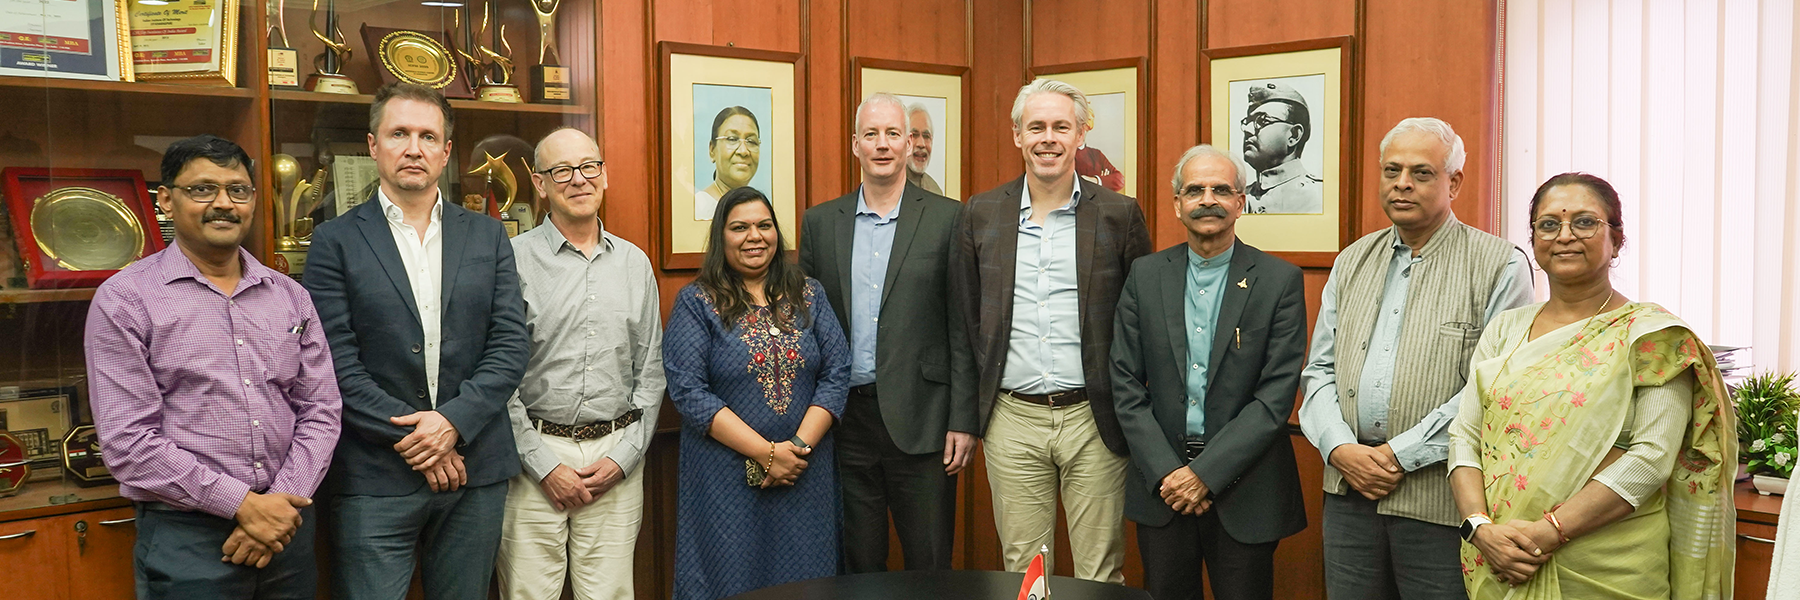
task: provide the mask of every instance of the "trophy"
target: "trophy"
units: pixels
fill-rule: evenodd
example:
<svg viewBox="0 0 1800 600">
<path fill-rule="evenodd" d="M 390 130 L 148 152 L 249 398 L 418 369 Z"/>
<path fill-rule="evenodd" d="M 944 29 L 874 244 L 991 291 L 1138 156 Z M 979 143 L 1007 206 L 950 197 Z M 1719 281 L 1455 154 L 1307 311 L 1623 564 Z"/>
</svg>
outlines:
<svg viewBox="0 0 1800 600">
<path fill-rule="evenodd" d="M 531 102 L 565 104 L 572 102 L 570 75 L 570 68 L 560 65 L 560 56 L 555 47 L 555 13 L 559 9 L 561 0 L 530 0 L 537 18 L 540 42 L 539 64 L 531 67 Z"/>
<path fill-rule="evenodd" d="M 303 270 L 306 254 L 306 243 L 295 234 L 297 193 L 304 184 L 300 181 L 301 173 L 297 160 L 290 155 L 276 154 L 270 159 L 275 175 L 276 194 L 274 199 L 275 215 L 276 252 L 271 263 L 276 270 L 289 275 L 298 275 Z"/>
<path fill-rule="evenodd" d="M 315 57 L 314 65 L 317 72 L 309 76 L 308 87 L 311 91 L 342 94 L 357 94 L 358 90 L 354 81 L 340 72 L 352 53 L 341 31 L 335 9 L 335 0 L 326 0 L 326 23 L 323 32 L 317 26 L 318 0 L 313 0 L 309 27 L 314 36 L 326 46 L 325 50 Z"/>
<path fill-rule="evenodd" d="M 485 4 L 481 28 L 477 38 L 488 33 L 493 24 L 491 46 L 484 46 L 477 42 L 472 44 L 477 56 L 463 55 L 465 59 L 482 66 L 483 77 L 478 96 L 481 101 L 508 103 L 522 103 L 520 91 L 511 82 L 513 61 L 511 56 L 513 51 L 506 39 L 504 25 L 494 23 L 493 0 Z M 496 50 L 505 50 L 504 55 Z"/>
<path fill-rule="evenodd" d="M 298 73 L 298 53 L 290 44 L 286 34 L 284 20 L 285 0 L 271 0 L 269 10 L 271 16 L 266 34 L 267 44 L 267 72 L 268 82 L 271 88 L 292 89 L 300 89 Z"/>
<path fill-rule="evenodd" d="M 520 232 L 520 222 L 510 217 L 508 211 L 512 206 L 518 190 L 517 179 L 505 161 L 507 153 L 503 152 L 497 157 L 484 151 L 485 162 L 470 170 L 468 174 L 482 177 L 486 183 L 487 195 L 478 199 L 486 200 L 483 212 L 500 219 L 510 237 L 515 236 Z M 465 206 L 477 198 L 465 198 Z"/>
</svg>

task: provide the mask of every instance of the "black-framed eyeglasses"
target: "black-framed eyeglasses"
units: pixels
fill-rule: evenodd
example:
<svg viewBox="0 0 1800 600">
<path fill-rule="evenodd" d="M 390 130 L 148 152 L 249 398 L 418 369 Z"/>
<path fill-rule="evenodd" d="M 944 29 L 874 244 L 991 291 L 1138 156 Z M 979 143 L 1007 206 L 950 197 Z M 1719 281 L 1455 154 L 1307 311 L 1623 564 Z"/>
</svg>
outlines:
<svg viewBox="0 0 1800 600">
<path fill-rule="evenodd" d="M 202 183 L 188 186 L 168 186 L 172 189 L 180 190 L 191 200 L 197 203 L 209 203 L 214 201 L 222 189 L 233 204 L 248 204 L 252 201 L 255 191 L 255 186 L 244 184 L 237 184 L 221 185 L 213 183 Z"/>
<path fill-rule="evenodd" d="M 727 144 L 727 148 L 735 151 L 741 146 L 747 146 L 749 150 L 756 151 L 760 150 L 761 143 L 759 138 L 750 137 L 726 136 L 719 136 L 714 138 L 715 141 L 723 141 Z"/>
<path fill-rule="evenodd" d="M 1181 199 L 1189 201 L 1196 200 L 1209 193 L 1217 198 L 1229 198 L 1234 197 L 1241 192 L 1229 185 L 1219 184 L 1211 186 L 1204 186 L 1196 184 L 1192 184 L 1182 188 L 1179 195 Z"/>
<path fill-rule="evenodd" d="M 1256 113 L 1245 116 L 1240 121 L 1240 125 L 1245 126 L 1255 125 L 1251 132 L 1253 134 L 1260 133 L 1261 129 L 1269 125 L 1280 123 L 1293 125 L 1291 122 L 1279 119 L 1267 113 Z"/>
<path fill-rule="evenodd" d="M 1536 237 L 1541 240 L 1550 241 L 1557 239 L 1566 225 L 1575 238 L 1584 240 L 1594 237 L 1606 223 L 1598 217 L 1591 215 L 1579 215 L 1572 219 L 1566 221 L 1556 219 L 1552 217 L 1543 217 L 1533 222 L 1532 228 Z"/>
<path fill-rule="evenodd" d="M 589 180 L 597 179 L 601 175 L 604 161 L 596 160 L 573 166 L 558 166 L 536 172 L 550 177 L 554 183 L 567 183 L 572 181 L 575 172 L 579 171 L 583 177 Z"/>
</svg>

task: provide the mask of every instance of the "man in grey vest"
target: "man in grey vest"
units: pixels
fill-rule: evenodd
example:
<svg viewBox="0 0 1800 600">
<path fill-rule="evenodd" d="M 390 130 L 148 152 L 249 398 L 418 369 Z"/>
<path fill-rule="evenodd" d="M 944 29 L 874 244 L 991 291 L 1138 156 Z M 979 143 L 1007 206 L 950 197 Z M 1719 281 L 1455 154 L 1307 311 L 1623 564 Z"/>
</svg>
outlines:
<svg viewBox="0 0 1800 600">
<path fill-rule="evenodd" d="M 1446 472 L 1448 426 L 1457 411 L 1470 357 L 1486 323 L 1501 312 L 1531 302 L 1531 279 L 1524 253 L 1507 241 L 1457 221 L 1450 207 L 1463 182 L 1464 145 L 1448 124 L 1432 117 L 1401 120 L 1382 140 L 1379 185 L 1382 208 L 1395 226 L 1364 236 L 1339 254 L 1323 292 L 1308 363 L 1302 374 L 1305 398 L 1299 413 L 1303 431 L 1325 458 L 1324 553 L 1327 593 L 1331 599 L 1464 598 L 1457 526 L 1464 516 L 1456 514 Z"/>
</svg>

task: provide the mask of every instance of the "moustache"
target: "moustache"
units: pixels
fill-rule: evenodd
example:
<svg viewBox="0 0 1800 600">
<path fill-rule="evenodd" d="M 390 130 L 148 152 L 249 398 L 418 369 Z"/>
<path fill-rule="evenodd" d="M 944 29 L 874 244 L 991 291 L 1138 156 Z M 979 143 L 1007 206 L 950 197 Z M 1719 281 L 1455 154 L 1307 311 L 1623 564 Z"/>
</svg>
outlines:
<svg viewBox="0 0 1800 600">
<path fill-rule="evenodd" d="M 203 214 L 203 222 L 221 221 L 225 221 L 233 223 L 241 223 L 241 218 L 233 212 L 228 210 L 210 209 Z"/>
<path fill-rule="evenodd" d="M 1191 210 L 1186 216 L 1191 220 L 1195 220 L 1209 216 L 1215 217 L 1223 219 L 1229 216 L 1228 211 L 1221 206 L 1217 205 L 1204 205 Z"/>
</svg>

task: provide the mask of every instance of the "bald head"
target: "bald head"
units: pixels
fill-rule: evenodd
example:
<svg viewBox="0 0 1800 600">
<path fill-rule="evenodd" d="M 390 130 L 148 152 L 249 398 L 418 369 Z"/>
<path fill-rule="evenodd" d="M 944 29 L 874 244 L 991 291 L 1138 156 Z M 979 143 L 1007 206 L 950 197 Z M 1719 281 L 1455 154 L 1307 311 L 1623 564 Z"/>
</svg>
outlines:
<svg viewBox="0 0 1800 600">
<path fill-rule="evenodd" d="M 568 224 L 596 219 L 608 183 L 597 143 L 586 133 L 576 128 L 561 128 L 544 137 L 537 145 L 534 156 L 534 172 L 531 178 L 539 197 L 547 200 L 552 218 Z"/>
</svg>

